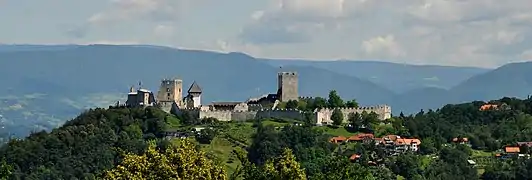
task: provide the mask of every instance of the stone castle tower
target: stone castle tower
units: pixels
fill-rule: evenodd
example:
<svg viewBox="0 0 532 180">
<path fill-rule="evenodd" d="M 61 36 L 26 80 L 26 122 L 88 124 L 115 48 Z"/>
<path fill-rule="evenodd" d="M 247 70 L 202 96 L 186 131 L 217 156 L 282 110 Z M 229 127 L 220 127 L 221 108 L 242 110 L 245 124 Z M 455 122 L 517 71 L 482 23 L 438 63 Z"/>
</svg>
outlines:
<svg viewBox="0 0 532 180">
<path fill-rule="evenodd" d="M 297 72 L 279 72 L 278 75 L 278 90 L 277 94 L 281 102 L 286 102 L 292 100 L 298 100 L 299 96 L 298 91 L 298 76 Z"/>
<path fill-rule="evenodd" d="M 160 105 L 163 110 L 168 111 L 166 110 L 170 111 L 174 103 L 178 106 L 176 107 L 182 107 L 183 102 L 182 101 L 182 80 L 180 79 L 163 79 L 161 82 L 157 96 L 157 101 L 158 105 Z"/>
<path fill-rule="evenodd" d="M 202 91 L 199 85 L 194 81 L 187 92 L 188 92 L 187 101 L 186 103 L 188 108 L 197 108 L 201 106 L 201 97 Z"/>
</svg>

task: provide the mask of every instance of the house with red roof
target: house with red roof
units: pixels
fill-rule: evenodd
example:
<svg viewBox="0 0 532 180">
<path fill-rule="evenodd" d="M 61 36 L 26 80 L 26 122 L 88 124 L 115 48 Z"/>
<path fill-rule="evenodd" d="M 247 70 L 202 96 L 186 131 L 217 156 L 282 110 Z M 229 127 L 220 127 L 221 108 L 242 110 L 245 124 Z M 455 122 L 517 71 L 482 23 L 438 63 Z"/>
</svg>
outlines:
<svg viewBox="0 0 532 180">
<path fill-rule="evenodd" d="M 373 142 L 375 137 L 374 136 L 373 134 L 365 133 L 360 133 L 362 134 L 357 134 L 352 136 L 348 138 L 348 142 L 355 142 L 366 143 Z"/>
<path fill-rule="evenodd" d="M 343 136 L 336 136 L 338 137 L 334 137 L 330 139 L 330 142 L 335 143 L 339 143 L 346 142 L 347 140 L 347 138 Z"/>
</svg>

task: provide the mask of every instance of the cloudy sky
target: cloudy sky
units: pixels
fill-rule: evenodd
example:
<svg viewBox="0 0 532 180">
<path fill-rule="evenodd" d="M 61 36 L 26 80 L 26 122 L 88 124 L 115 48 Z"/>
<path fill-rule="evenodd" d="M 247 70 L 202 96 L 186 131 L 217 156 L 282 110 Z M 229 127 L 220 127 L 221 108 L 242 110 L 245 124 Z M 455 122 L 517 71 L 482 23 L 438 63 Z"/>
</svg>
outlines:
<svg viewBox="0 0 532 180">
<path fill-rule="evenodd" d="M 226 52 L 237 51 L 244 52 L 256 57 L 322 59 L 380 60 L 403 63 L 493 67 L 507 63 L 532 59 L 532 0 L 325 0 L 0 0 L 0 43 L 61 44 L 67 43 L 84 44 L 98 43 L 115 44 L 151 44 L 193 49 L 202 49 Z"/>
</svg>

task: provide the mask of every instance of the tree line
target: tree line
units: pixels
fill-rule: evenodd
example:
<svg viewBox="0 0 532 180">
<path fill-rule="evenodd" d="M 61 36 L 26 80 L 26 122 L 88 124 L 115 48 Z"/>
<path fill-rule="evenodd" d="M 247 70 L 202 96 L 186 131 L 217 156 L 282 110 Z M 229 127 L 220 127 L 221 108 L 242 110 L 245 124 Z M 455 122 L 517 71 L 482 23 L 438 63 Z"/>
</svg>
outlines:
<svg viewBox="0 0 532 180">
<path fill-rule="evenodd" d="M 514 145 L 519 141 L 532 141 L 532 99 L 503 98 L 487 102 L 477 101 L 463 104 L 447 105 L 435 110 L 423 110 L 418 113 L 406 116 L 401 114 L 385 122 L 389 128 L 387 132 L 397 135 L 421 139 L 420 151 L 416 153 L 406 153 L 395 156 L 388 156 L 373 144 L 334 144 L 329 142 L 331 136 L 322 129 L 307 124 L 303 126 L 288 125 L 279 129 L 259 122 L 250 145 L 243 151 L 234 150 L 241 164 L 234 173 L 228 174 L 220 163 L 208 156 L 189 140 L 177 140 L 172 142 L 163 138 L 168 124 L 173 117 L 156 108 L 136 108 L 114 107 L 107 109 L 91 109 L 50 132 L 35 132 L 24 139 L 12 139 L 0 149 L 0 178 L 5 179 L 288 179 L 394 179 L 398 178 L 413 179 L 532 179 L 532 160 L 520 158 L 493 161 L 485 165 L 483 174 L 478 174 L 477 168 L 468 163 L 476 151 L 483 152 L 495 152 L 507 145 Z M 379 126 L 374 120 L 375 116 L 367 113 L 349 116 L 347 123 L 353 127 L 352 131 L 360 131 L 360 127 Z M 318 103 L 326 107 L 339 107 L 348 106 L 340 99 L 336 99 L 333 92 L 329 99 Z M 472 146 L 453 144 L 450 140 L 457 137 L 467 137 Z M 486 104 L 494 104 L 501 108 L 481 110 L 480 107 Z M 354 154 L 361 154 L 361 159 L 354 161 L 348 157 Z M 199 137 L 207 143 L 213 137 L 207 133 L 206 137 Z M 527 147 L 522 147 L 524 153 L 531 154 Z M 188 120 L 190 124 L 197 124 L 196 120 Z M 207 124 L 216 120 L 206 120 Z"/>
</svg>

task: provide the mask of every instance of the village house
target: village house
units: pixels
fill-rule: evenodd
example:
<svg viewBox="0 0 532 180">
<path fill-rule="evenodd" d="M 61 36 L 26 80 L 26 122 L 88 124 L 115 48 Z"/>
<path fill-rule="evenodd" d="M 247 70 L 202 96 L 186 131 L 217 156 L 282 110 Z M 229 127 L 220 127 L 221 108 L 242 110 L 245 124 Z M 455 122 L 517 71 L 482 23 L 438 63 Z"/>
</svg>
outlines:
<svg viewBox="0 0 532 180">
<path fill-rule="evenodd" d="M 364 133 L 360 134 L 354 135 L 348 138 L 347 141 L 350 142 L 368 143 L 370 143 L 374 141 L 374 135 L 372 134 L 365 134 Z"/>
<path fill-rule="evenodd" d="M 480 111 L 493 110 L 494 110 L 498 109 L 498 105 L 494 104 L 484 104 L 486 105 L 482 105 L 479 109 Z"/>
<path fill-rule="evenodd" d="M 507 146 L 506 148 L 505 146 L 505 150 L 504 148 L 505 153 L 510 154 L 519 154 L 520 152 L 520 147 L 516 146 Z"/>
<path fill-rule="evenodd" d="M 395 144 L 395 148 L 396 152 L 402 152 L 411 151 L 416 152 L 419 150 L 420 140 L 418 139 L 411 139 L 403 138 L 399 138 L 394 142 Z"/>
<path fill-rule="evenodd" d="M 532 147 L 532 142 L 517 142 L 517 144 L 519 147 L 523 146 Z"/>
<path fill-rule="evenodd" d="M 521 158 L 528 158 L 531 156 L 528 154 L 522 154 L 521 149 L 519 146 L 506 146 L 504 149 L 504 153 L 499 153 L 495 155 L 496 158 L 503 159 L 507 159 L 516 157 Z"/>
<path fill-rule="evenodd" d="M 387 135 L 380 138 L 375 138 L 373 134 L 368 134 L 360 133 L 362 134 L 357 134 L 347 138 L 343 136 L 339 136 L 331 138 L 329 142 L 336 143 L 348 142 L 363 143 L 374 143 L 378 146 L 385 149 L 388 153 L 393 155 L 410 151 L 417 152 L 421 143 L 420 139 L 410 138 L 403 138 L 399 136 L 395 135 Z"/>
<path fill-rule="evenodd" d="M 338 137 L 334 137 L 330 139 L 330 142 L 338 144 L 339 143 L 345 142 L 347 139 L 346 137 L 342 136 L 336 136 Z"/>
</svg>

